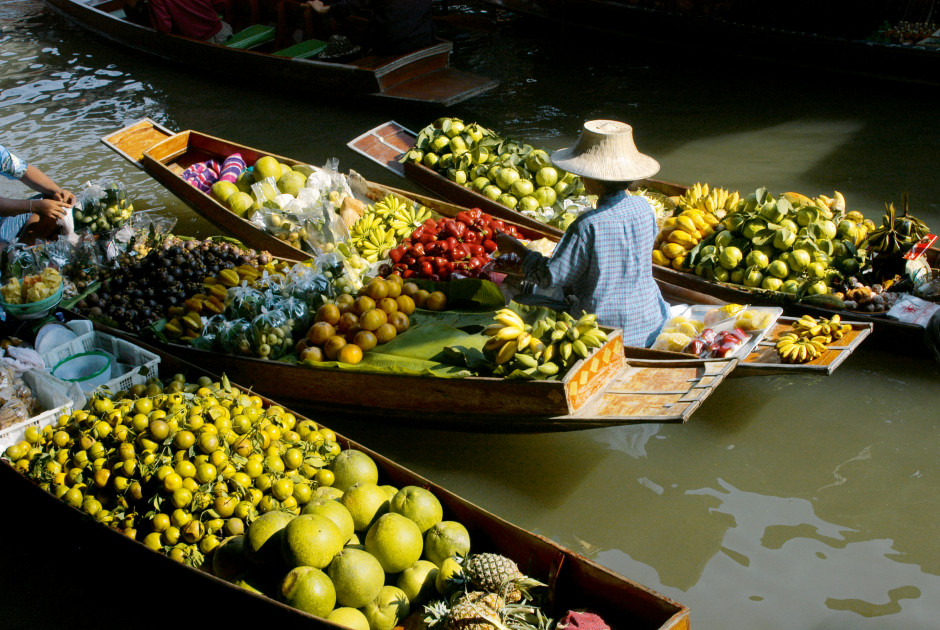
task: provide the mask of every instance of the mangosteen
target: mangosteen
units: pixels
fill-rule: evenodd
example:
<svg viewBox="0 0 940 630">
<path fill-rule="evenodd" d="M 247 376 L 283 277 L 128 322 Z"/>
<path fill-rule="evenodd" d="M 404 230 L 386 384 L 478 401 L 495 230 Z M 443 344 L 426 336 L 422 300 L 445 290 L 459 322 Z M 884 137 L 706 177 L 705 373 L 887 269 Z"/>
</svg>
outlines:
<svg viewBox="0 0 940 630">
<path fill-rule="evenodd" d="M 121 306 L 116 306 L 110 310 L 110 316 L 115 319 L 122 319 L 125 315 L 125 309 Z"/>
<path fill-rule="evenodd" d="M 89 317 L 102 317 L 103 313 L 102 309 L 98 306 L 92 306 L 88 311 Z"/>
</svg>

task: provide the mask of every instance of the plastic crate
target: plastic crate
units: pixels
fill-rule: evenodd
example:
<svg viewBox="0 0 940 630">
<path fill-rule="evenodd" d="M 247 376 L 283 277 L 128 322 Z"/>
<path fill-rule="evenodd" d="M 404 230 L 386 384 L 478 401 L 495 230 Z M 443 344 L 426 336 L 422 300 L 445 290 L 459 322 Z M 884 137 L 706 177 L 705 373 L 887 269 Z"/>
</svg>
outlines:
<svg viewBox="0 0 940 630">
<path fill-rule="evenodd" d="M 23 374 L 23 380 L 36 398 L 40 407 L 47 410 L 26 420 L 15 424 L 0 431 L 0 453 L 9 446 L 23 440 L 26 429 L 31 426 L 42 428 L 55 422 L 59 416 L 70 413 L 75 406 L 75 402 L 69 395 L 70 390 L 84 400 L 78 387 L 66 388 L 64 382 L 41 370 L 29 370 Z"/>
<path fill-rule="evenodd" d="M 75 354 L 96 350 L 101 350 L 111 353 L 117 361 L 112 366 L 112 378 L 99 387 L 106 387 L 112 392 L 127 390 L 133 385 L 145 383 L 148 378 L 158 378 L 160 357 L 130 342 L 99 331 L 92 331 L 76 338 L 41 355 L 48 370 L 64 359 Z"/>
</svg>

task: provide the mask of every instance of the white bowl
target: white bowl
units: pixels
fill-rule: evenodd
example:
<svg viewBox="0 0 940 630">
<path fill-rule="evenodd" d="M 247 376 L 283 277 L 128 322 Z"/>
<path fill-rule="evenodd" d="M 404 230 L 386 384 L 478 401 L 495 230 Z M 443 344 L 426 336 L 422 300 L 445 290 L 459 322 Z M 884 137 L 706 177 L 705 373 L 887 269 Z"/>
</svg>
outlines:
<svg viewBox="0 0 940 630">
<path fill-rule="evenodd" d="M 52 370 L 53 375 L 65 381 L 78 383 L 84 391 L 89 391 L 109 380 L 111 376 L 112 359 L 107 353 L 100 351 L 91 351 L 74 355 L 60 361 Z"/>
<path fill-rule="evenodd" d="M 42 326 L 37 333 L 34 344 L 34 348 L 41 354 L 45 353 L 73 340 L 77 337 L 77 334 L 64 325 L 57 323 L 51 322 Z"/>
</svg>

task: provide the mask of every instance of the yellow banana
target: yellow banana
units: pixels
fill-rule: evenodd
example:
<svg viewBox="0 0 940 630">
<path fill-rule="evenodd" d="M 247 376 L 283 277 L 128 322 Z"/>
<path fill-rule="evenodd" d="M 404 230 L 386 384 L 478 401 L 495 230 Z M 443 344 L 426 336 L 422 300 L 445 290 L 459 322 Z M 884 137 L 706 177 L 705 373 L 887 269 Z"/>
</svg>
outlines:
<svg viewBox="0 0 940 630">
<path fill-rule="evenodd" d="M 483 333 L 486 335 L 491 337 L 496 335 L 504 326 L 500 323 L 496 323 L 488 326 L 484 329 Z"/>
<path fill-rule="evenodd" d="M 498 311 L 497 310 L 497 315 L 505 316 L 516 321 L 516 325 L 521 328 L 524 328 L 524 323 L 520 316 L 515 312 L 508 308 L 504 308 Z"/>
<path fill-rule="evenodd" d="M 505 341 L 493 336 L 484 343 L 483 350 L 489 352 L 494 352 L 501 348 Z"/>
<path fill-rule="evenodd" d="M 574 353 L 582 358 L 589 356 L 590 352 L 584 343 L 579 339 L 572 342 L 572 349 Z"/>
<path fill-rule="evenodd" d="M 542 353 L 541 360 L 544 362 L 550 362 L 557 355 L 558 351 L 558 343 L 551 343 L 545 347 Z"/>
<path fill-rule="evenodd" d="M 505 363 L 515 356 L 517 349 L 517 345 L 513 339 L 509 341 L 505 342 L 498 352 L 495 361 L 498 365 Z"/>
<path fill-rule="evenodd" d="M 502 340 L 506 341 L 510 340 L 514 340 L 518 337 L 524 332 L 522 329 L 515 326 L 504 326 L 496 335 L 496 337 Z"/>
<path fill-rule="evenodd" d="M 520 352 L 528 348 L 530 341 L 533 337 L 527 332 L 523 332 L 516 337 L 517 347 L 517 351 Z"/>
<path fill-rule="evenodd" d="M 521 330 L 524 329 L 524 325 L 521 319 L 517 317 L 513 317 L 508 314 L 500 312 L 495 317 L 496 321 L 500 323 L 504 326 L 510 326 L 518 328 Z"/>
</svg>

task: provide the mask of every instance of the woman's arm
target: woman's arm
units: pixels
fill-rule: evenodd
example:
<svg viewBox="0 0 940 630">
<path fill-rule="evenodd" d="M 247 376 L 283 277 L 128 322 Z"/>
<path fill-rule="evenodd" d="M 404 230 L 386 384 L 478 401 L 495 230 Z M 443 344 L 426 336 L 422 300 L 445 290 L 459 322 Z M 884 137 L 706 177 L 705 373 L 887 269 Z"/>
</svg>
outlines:
<svg viewBox="0 0 940 630">
<path fill-rule="evenodd" d="M 25 184 L 34 190 L 54 199 L 70 205 L 75 203 L 75 196 L 69 191 L 61 188 L 48 176 L 39 169 L 29 164 L 25 173 L 20 179 Z"/>
</svg>

